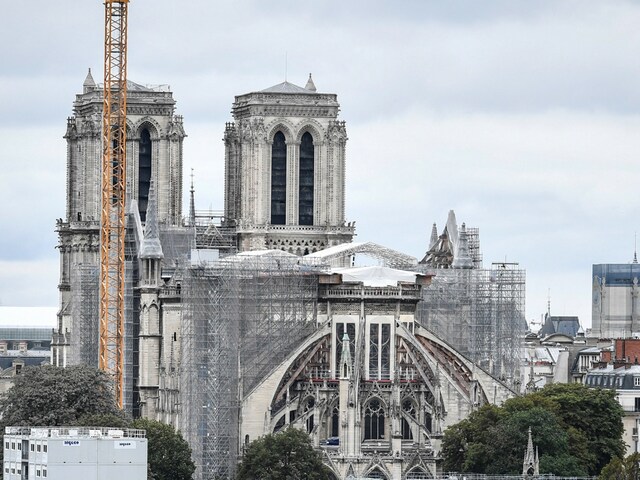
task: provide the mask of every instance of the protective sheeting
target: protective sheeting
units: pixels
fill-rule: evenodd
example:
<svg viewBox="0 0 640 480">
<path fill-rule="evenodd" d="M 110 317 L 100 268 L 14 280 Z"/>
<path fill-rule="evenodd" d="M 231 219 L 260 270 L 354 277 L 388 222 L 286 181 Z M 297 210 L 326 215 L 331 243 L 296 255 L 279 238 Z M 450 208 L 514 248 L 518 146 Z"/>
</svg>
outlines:
<svg viewBox="0 0 640 480">
<path fill-rule="evenodd" d="M 341 274 L 344 282 L 361 282 L 366 286 L 376 287 L 391 286 L 397 286 L 398 282 L 406 282 L 415 283 L 417 273 L 403 270 L 399 270 L 381 266 L 372 266 L 368 267 L 338 268 L 332 269 L 332 272 Z"/>
</svg>

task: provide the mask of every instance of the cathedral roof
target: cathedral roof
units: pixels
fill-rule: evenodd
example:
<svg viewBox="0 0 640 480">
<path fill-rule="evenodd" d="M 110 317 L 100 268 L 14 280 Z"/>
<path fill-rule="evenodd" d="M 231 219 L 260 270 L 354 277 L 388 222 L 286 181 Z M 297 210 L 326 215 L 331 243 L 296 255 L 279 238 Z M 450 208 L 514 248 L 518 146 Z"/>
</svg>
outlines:
<svg viewBox="0 0 640 480">
<path fill-rule="evenodd" d="M 297 94 L 311 94 L 315 93 L 315 91 L 298 86 L 286 81 L 268 88 L 261 91 L 261 92 L 266 93 L 274 93 Z"/>
</svg>

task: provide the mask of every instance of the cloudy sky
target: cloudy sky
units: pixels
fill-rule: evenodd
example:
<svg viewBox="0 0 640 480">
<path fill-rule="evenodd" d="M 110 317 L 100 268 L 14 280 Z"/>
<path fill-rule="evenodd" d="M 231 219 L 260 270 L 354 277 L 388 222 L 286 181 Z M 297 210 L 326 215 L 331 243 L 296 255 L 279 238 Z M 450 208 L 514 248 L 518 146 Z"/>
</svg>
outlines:
<svg viewBox="0 0 640 480">
<path fill-rule="evenodd" d="M 337 93 L 349 136 L 348 148 L 347 215 L 357 222 L 358 240 L 371 240 L 421 258 L 434 220 L 441 229 L 451 208 L 460 221 L 479 228 L 486 267 L 493 261 L 518 261 L 527 272 L 527 319 L 540 319 L 550 291 L 552 314 L 579 315 L 583 324 L 591 324 L 591 264 L 629 262 L 633 257 L 635 233 L 639 230 L 640 128 L 640 2 L 626 1 L 503 1 L 379 0 L 356 1 L 132 0 L 129 9 L 129 79 L 144 84 L 169 84 L 186 123 L 185 172 L 195 168 L 197 208 L 223 208 L 223 132 L 234 96 L 281 83 L 286 75 L 289 81 L 303 86 L 310 71 L 320 92 Z M 67 0 L 60 2 L 25 0 L 3 4 L 0 34 L 0 175 L 0 306 L 57 306 L 58 268 L 54 219 L 64 216 L 66 147 L 62 138 L 75 94 L 80 91 L 88 66 L 98 81 L 102 76 L 104 6 L 99 0 Z"/>
</svg>

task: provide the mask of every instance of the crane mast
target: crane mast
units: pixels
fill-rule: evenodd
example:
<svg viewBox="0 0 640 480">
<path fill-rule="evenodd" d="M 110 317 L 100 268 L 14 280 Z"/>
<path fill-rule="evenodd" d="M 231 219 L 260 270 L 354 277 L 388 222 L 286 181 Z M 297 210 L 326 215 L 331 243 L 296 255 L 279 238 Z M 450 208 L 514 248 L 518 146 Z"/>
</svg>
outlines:
<svg viewBox="0 0 640 480">
<path fill-rule="evenodd" d="M 102 135 L 102 145 L 103 149 L 100 254 L 100 309 L 99 368 L 111 375 L 114 381 L 116 402 L 121 409 L 123 407 L 124 369 L 124 305 L 125 209 L 126 143 L 126 103 L 127 25 L 127 8 L 129 0 L 104 0 L 105 10 L 104 89 Z"/>
</svg>

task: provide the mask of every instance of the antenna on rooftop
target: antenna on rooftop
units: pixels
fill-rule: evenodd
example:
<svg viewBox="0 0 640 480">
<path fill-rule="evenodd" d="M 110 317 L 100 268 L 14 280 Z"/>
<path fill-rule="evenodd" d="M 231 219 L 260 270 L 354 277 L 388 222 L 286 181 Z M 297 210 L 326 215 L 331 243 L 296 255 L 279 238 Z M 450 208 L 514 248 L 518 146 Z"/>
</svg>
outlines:
<svg viewBox="0 0 640 480">
<path fill-rule="evenodd" d="M 637 232 L 634 232 L 634 251 L 633 264 L 638 264 L 637 255 Z"/>
<path fill-rule="evenodd" d="M 547 311 L 547 315 L 550 316 L 551 299 L 550 298 L 550 288 L 548 288 L 548 294 Z"/>
</svg>

